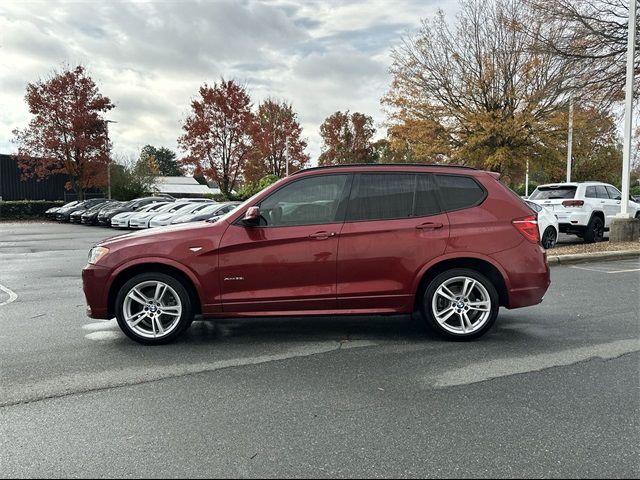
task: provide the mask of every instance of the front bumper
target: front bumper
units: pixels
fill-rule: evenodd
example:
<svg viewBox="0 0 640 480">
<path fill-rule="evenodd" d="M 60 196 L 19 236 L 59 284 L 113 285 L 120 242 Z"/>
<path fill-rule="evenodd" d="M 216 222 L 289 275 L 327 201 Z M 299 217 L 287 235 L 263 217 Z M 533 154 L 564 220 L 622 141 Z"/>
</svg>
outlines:
<svg viewBox="0 0 640 480">
<path fill-rule="evenodd" d="M 128 228 L 129 226 L 129 219 L 117 219 L 113 218 L 115 219 L 111 219 L 111 226 L 115 228 Z"/>
<path fill-rule="evenodd" d="M 90 318 L 99 319 L 108 319 L 109 315 L 108 308 L 108 283 L 110 269 L 89 264 L 82 269 L 83 290 L 87 304 L 87 314 Z"/>
<path fill-rule="evenodd" d="M 142 229 L 149 228 L 149 224 L 148 221 L 144 220 L 132 220 L 130 221 L 129 222 L 129 228 L 136 229 Z"/>
</svg>

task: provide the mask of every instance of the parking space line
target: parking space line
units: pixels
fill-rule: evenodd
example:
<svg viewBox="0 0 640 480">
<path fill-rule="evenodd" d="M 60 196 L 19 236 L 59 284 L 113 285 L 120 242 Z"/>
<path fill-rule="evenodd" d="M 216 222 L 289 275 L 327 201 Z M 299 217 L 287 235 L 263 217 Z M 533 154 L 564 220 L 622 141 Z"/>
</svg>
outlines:
<svg viewBox="0 0 640 480">
<path fill-rule="evenodd" d="M 18 295 L 14 292 L 8 288 L 0 284 L 0 289 L 4 292 L 9 295 L 9 299 L 7 301 L 0 303 L 0 306 L 3 306 L 13 302 L 14 301 L 18 298 Z"/>
<path fill-rule="evenodd" d="M 636 272 L 636 271 L 640 272 L 640 268 L 635 268 L 637 269 L 620 270 L 616 271 L 610 271 L 606 273 L 612 274 L 621 273 L 632 272 Z"/>
</svg>

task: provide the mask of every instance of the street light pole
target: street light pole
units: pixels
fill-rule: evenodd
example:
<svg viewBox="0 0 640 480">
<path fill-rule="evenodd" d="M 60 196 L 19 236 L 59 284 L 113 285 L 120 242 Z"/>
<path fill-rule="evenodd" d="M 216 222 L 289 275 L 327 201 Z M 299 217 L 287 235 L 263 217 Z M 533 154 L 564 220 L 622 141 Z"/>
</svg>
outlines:
<svg viewBox="0 0 640 480">
<path fill-rule="evenodd" d="M 108 191 L 107 195 L 109 200 L 111 200 L 111 173 L 110 164 L 111 162 L 109 148 L 108 123 L 118 123 L 115 121 L 107 120 L 103 120 L 105 129 L 105 148 L 107 155 L 107 173 Z"/>
<path fill-rule="evenodd" d="M 622 182 L 622 192 L 621 211 L 617 216 L 623 218 L 629 218 L 628 207 L 628 203 L 630 192 L 630 168 L 632 137 L 633 88 L 634 78 L 634 60 L 635 48 L 636 26 L 636 0 L 630 0 L 629 12 L 628 35 L 627 62 L 625 96 L 624 146 L 623 151 Z"/>
<path fill-rule="evenodd" d="M 572 150 L 573 128 L 573 96 L 571 96 L 569 106 L 569 115 L 567 149 L 567 160 L 566 183 L 571 182 L 572 158 Z"/>
</svg>

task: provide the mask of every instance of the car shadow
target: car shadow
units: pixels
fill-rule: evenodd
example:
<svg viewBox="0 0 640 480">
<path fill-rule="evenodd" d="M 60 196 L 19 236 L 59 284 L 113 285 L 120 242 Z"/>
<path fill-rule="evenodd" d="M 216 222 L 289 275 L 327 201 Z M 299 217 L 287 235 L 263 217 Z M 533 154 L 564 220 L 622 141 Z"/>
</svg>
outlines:
<svg viewBox="0 0 640 480">
<path fill-rule="evenodd" d="M 277 317 L 208 320 L 194 322 L 190 328 L 176 343 L 191 344 L 239 342 L 246 343 L 293 342 L 327 341 L 346 342 L 355 340 L 409 342 L 439 339 L 430 333 L 419 316 L 395 315 L 393 316 L 349 316 Z"/>
</svg>

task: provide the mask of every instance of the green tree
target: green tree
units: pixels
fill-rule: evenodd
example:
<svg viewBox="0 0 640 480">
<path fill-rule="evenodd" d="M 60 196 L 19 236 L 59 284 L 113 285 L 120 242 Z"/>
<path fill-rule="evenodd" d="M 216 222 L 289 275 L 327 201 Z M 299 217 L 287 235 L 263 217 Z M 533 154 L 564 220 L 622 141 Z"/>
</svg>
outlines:
<svg viewBox="0 0 640 480">
<path fill-rule="evenodd" d="M 157 166 L 149 157 L 141 158 L 136 161 L 121 160 L 111 166 L 111 189 L 113 198 L 124 201 L 147 195 L 155 190 L 155 178 L 158 174 Z"/>
<path fill-rule="evenodd" d="M 183 173 L 178 163 L 176 153 L 165 147 L 157 148 L 151 145 L 147 145 L 141 149 L 140 158 L 146 158 L 152 160 L 156 164 L 159 174 L 163 176 L 182 176 Z"/>
</svg>

